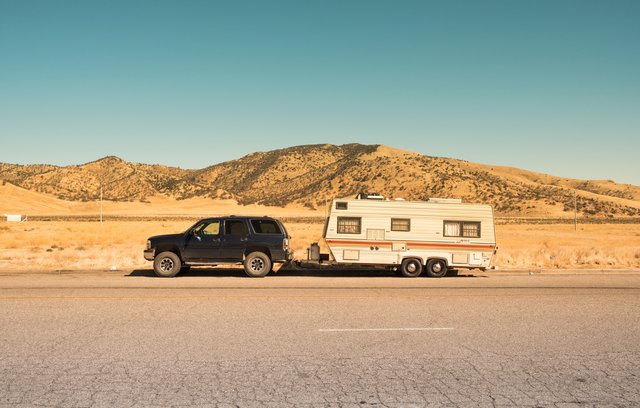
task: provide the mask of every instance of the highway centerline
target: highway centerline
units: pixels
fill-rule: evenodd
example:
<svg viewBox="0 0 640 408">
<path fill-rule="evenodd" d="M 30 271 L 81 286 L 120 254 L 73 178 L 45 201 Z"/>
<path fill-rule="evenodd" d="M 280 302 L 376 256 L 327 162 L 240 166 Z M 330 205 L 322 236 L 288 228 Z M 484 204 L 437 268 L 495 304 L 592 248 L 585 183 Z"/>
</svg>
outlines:
<svg viewBox="0 0 640 408">
<path fill-rule="evenodd" d="M 454 330 L 454 328 L 442 327 L 426 327 L 424 328 L 336 328 L 322 329 L 318 329 L 319 332 L 365 332 L 388 331 L 433 331 Z"/>
</svg>

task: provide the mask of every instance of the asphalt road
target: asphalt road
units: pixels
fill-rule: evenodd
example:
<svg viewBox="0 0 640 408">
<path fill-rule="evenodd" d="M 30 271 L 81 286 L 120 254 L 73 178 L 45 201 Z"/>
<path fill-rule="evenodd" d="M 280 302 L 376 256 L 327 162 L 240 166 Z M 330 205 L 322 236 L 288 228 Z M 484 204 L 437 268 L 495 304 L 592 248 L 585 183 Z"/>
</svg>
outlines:
<svg viewBox="0 0 640 408">
<path fill-rule="evenodd" d="M 299 407 L 546 406 L 639 406 L 640 402 L 640 280 L 639 273 L 539 275 L 492 273 L 435 279 L 406 279 L 389 275 L 342 273 L 325 276 L 321 273 L 291 273 L 259 279 L 243 278 L 240 271 L 207 270 L 172 279 L 153 278 L 148 271 L 38 273 L 0 273 L 0 406 L 142 406 Z"/>
</svg>

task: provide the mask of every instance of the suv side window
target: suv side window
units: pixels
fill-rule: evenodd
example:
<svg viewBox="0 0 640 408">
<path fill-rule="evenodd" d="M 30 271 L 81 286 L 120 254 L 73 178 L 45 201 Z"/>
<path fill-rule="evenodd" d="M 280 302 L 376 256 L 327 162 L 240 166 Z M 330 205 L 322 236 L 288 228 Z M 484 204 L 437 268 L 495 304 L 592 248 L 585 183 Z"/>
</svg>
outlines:
<svg viewBox="0 0 640 408">
<path fill-rule="evenodd" d="M 257 234 L 282 234 L 281 230 L 277 223 L 273 220 L 254 219 L 250 221 L 254 231 Z"/>
<path fill-rule="evenodd" d="M 249 232 L 246 224 L 244 220 L 225 220 L 225 235 L 248 235 Z"/>
<path fill-rule="evenodd" d="M 199 236 L 208 235 L 218 235 L 220 232 L 220 220 L 213 220 L 215 221 L 203 222 L 194 228 L 194 234 Z"/>
</svg>

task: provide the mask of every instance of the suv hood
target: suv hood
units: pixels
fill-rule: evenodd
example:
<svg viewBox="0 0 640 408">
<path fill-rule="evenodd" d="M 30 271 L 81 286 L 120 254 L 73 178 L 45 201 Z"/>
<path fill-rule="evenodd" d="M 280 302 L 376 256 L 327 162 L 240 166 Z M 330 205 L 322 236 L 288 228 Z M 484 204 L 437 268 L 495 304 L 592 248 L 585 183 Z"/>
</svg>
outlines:
<svg viewBox="0 0 640 408">
<path fill-rule="evenodd" d="M 168 234 L 152 236 L 147 239 L 153 242 L 159 242 L 168 240 L 171 241 L 180 238 L 185 234 L 182 233 L 178 233 L 180 234 Z"/>
</svg>

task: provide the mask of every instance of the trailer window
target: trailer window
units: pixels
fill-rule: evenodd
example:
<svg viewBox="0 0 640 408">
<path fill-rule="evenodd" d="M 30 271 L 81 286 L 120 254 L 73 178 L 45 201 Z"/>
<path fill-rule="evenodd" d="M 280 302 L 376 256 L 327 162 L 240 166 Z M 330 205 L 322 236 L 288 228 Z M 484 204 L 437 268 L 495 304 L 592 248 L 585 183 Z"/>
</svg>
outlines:
<svg viewBox="0 0 640 408">
<path fill-rule="evenodd" d="M 410 219 L 406 219 L 392 218 L 391 221 L 391 230 L 394 231 L 402 231 L 406 232 L 410 231 Z"/>
<path fill-rule="evenodd" d="M 337 217 L 337 233 L 342 234 L 361 234 L 361 217 Z"/>
<path fill-rule="evenodd" d="M 470 221 L 444 221 L 443 234 L 447 237 L 456 237 L 479 238 L 480 236 L 480 222 Z"/>
<path fill-rule="evenodd" d="M 335 206 L 336 210 L 347 210 L 348 208 L 348 203 L 346 202 L 336 202 Z"/>
<path fill-rule="evenodd" d="M 460 232 L 461 228 L 460 229 L 461 223 L 459 222 L 445 221 L 444 224 L 444 236 L 449 237 L 457 237 L 461 236 Z"/>
<path fill-rule="evenodd" d="M 479 238 L 480 236 L 480 223 L 478 222 L 463 222 L 463 237 L 470 237 Z"/>
</svg>

